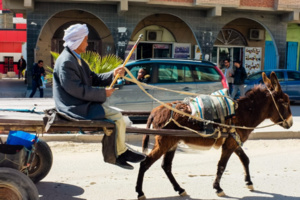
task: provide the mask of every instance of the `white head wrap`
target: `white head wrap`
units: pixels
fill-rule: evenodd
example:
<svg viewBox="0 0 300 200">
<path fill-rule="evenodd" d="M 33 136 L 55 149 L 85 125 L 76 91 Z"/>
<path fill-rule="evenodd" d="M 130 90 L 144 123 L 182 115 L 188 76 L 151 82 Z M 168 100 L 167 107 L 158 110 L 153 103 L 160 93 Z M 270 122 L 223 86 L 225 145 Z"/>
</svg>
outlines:
<svg viewBox="0 0 300 200">
<path fill-rule="evenodd" d="M 63 46 L 67 46 L 72 50 L 76 50 L 82 42 L 85 37 L 86 36 L 87 36 L 89 32 L 86 24 L 76 24 L 72 25 L 64 31 L 65 31 L 63 39 L 65 42 Z"/>
</svg>

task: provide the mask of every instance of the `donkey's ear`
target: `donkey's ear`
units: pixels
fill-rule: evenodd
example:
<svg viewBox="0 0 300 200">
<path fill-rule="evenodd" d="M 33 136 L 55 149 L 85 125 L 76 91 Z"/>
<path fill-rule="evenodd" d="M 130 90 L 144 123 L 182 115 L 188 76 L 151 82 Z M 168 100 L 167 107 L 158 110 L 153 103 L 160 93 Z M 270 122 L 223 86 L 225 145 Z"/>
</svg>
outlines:
<svg viewBox="0 0 300 200">
<path fill-rule="evenodd" d="M 276 72 L 271 72 L 271 73 L 270 77 L 271 81 L 272 84 L 275 89 L 276 92 L 280 92 L 281 91 L 281 87 L 277 77 L 275 73 Z"/>
<path fill-rule="evenodd" d="M 264 71 L 263 73 L 262 71 L 262 76 L 264 84 L 266 85 L 268 89 L 273 89 L 271 81 L 267 76 Z"/>
</svg>

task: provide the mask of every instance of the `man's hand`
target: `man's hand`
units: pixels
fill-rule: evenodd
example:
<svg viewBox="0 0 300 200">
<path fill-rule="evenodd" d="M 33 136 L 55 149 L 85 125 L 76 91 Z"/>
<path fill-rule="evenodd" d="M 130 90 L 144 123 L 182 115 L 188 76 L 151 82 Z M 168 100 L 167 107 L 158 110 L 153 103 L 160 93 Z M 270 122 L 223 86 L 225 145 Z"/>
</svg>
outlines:
<svg viewBox="0 0 300 200">
<path fill-rule="evenodd" d="M 120 77 L 123 77 L 125 73 L 125 69 L 121 66 L 120 66 L 114 69 L 114 75 L 115 77 L 118 73 Z"/>
<path fill-rule="evenodd" d="M 105 88 L 106 93 L 106 97 L 110 97 L 115 90 L 114 88 Z"/>
</svg>

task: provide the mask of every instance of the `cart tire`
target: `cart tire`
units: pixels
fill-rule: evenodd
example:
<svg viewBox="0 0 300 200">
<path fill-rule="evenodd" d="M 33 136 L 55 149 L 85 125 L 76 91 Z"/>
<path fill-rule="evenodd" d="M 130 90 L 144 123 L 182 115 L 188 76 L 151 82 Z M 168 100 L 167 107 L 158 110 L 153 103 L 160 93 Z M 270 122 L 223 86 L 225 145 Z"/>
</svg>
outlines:
<svg viewBox="0 0 300 200">
<path fill-rule="evenodd" d="M 34 160 L 32 162 L 32 166 L 30 170 L 28 170 L 28 175 L 31 180 L 35 183 L 36 183 L 43 179 L 49 172 L 52 166 L 53 160 L 52 152 L 50 148 L 46 142 L 40 139 L 36 145 L 35 154 Z"/>
<path fill-rule="evenodd" d="M 38 200 L 39 198 L 39 194 L 37 189 L 34 183 L 24 174 L 16 169 L 0 167 L 0 199 L 4 199 L 23 200 Z"/>
</svg>

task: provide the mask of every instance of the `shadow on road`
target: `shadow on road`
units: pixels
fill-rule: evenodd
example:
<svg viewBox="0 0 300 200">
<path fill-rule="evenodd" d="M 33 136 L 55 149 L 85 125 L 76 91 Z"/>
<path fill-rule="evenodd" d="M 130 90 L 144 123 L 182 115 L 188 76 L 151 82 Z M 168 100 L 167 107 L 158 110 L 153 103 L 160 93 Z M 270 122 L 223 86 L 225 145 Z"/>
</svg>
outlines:
<svg viewBox="0 0 300 200">
<path fill-rule="evenodd" d="M 298 195 L 298 197 L 294 196 L 295 197 L 291 196 L 288 196 L 280 194 L 264 192 L 262 191 L 253 191 L 253 194 L 255 194 L 255 193 L 259 195 L 269 195 L 267 196 L 252 196 L 240 198 L 236 198 L 234 199 L 247 200 L 267 200 L 271 199 L 282 200 L 295 200 L 300 198 Z M 232 198 L 234 198 L 233 196 Z"/>
<path fill-rule="evenodd" d="M 40 182 L 36 184 L 36 185 L 40 195 L 40 200 L 47 200 L 51 199 L 60 200 L 85 200 L 81 198 L 79 198 L 75 197 L 84 193 L 84 189 L 80 187 L 77 186 L 64 183 L 50 182 Z"/>
<path fill-rule="evenodd" d="M 271 193 L 259 191 L 253 191 L 253 194 L 255 195 L 255 193 L 259 195 L 268 195 L 268 196 L 252 196 L 240 198 L 236 197 L 228 196 L 226 196 L 222 198 L 216 198 L 225 200 L 229 199 L 232 200 L 236 199 L 237 200 L 267 200 L 271 199 L 280 200 L 298 200 L 300 197 L 296 197 L 288 196 L 280 194 Z M 204 200 L 204 199 L 198 198 L 192 198 L 188 195 L 183 197 L 181 196 L 164 197 L 158 198 L 147 198 L 147 200 Z M 216 200 L 214 199 L 205 199 L 206 200 Z M 117 199 L 120 200 L 125 200 L 125 199 Z M 129 200 L 127 198 L 126 200 Z M 130 199 L 133 200 L 135 199 Z"/>
</svg>

